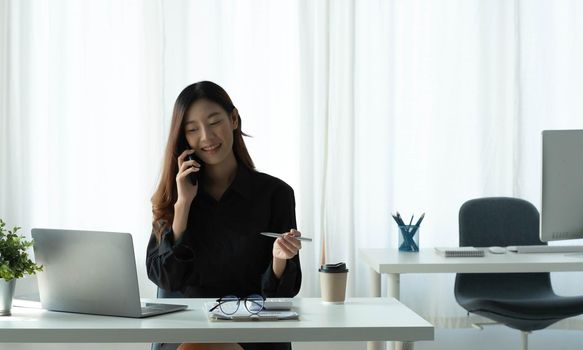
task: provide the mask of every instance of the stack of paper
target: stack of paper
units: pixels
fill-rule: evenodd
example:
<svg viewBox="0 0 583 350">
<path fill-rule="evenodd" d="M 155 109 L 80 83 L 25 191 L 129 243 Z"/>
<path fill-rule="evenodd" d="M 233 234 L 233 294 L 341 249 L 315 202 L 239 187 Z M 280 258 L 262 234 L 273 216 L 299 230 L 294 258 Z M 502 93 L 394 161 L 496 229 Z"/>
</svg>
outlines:
<svg viewBox="0 0 583 350">
<path fill-rule="evenodd" d="M 230 315 L 223 313 L 219 306 L 212 311 L 209 311 L 216 305 L 216 301 L 210 303 L 205 303 L 204 310 L 211 321 L 225 320 L 240 321 L 266 321 L 287 320 L 298 319 L 299 317 L 297 312 L 289 310 L 263 310 L 256 314 L 252 314 L 241 304 L 236 312 Z"/>
<path fill-rule="evenodd" d="M 483 250 L 472 247 L 435 247 L 435 251 L 439 254 L 446 257 L 483 257 L 485 254 Z"/>
</svg>

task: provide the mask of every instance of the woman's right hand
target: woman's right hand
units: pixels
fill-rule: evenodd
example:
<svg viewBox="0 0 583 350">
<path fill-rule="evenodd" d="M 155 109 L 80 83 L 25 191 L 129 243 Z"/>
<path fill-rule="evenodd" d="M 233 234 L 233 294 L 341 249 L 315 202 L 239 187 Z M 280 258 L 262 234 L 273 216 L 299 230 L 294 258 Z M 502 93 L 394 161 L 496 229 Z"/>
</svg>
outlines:
<svg viewBox="0 0 583 350">
<path fill-rule="evenodd" d="M 190 178 L 190 174 L 200 171 L 200 164 L 194 160 L 188 160 L 188 155 L 194 154 L 194 150 L 189 149 L 182 152 L 182 153 L 178 158 L 178 172 L 176 178 L 178 197 L 176 202 L 181 202 L 189 206 L 197 195 L 199 182 L 195 185 L 193 185 Z"/>
</svg>

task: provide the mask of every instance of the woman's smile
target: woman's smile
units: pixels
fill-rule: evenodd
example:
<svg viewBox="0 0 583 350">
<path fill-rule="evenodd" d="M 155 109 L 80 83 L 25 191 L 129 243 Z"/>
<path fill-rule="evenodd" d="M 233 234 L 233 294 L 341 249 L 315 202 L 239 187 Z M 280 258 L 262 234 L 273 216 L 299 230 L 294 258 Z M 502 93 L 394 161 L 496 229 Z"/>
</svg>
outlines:
<svg viewBox="0 0 583 350">
<path fill-rule="evenodd" d="M 218 153 L 222 144 L 223 143 L 218 143 L 208 146 L 202 147 L 201 150 L 206 153 L 210 155 L 212 155 Z"/>
</svg>

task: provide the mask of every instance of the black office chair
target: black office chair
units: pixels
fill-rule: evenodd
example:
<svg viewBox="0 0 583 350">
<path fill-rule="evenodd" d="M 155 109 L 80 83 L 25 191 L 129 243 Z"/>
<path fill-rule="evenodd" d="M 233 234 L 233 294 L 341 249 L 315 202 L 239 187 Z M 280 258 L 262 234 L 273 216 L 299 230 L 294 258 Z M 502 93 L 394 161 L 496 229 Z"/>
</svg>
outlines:
<svg viewBox="0 0 583 350">
<path fill-rule="evenodd" d="M 175 291 L 174 292 L 163 289 L 158 287 L 157 292 L 157 298 L 184 298 L 184 295 L 182 293 Z M 177 348 L 179 344 L 165 344 L 163 350 L 173 350 Z M 152 343 L 151 348 L 151 350 L 162 350 L 162 344 L 158 343 Z"/>
<path fill-rule="evenodd" d="M 562 319 L 578 315 L 583 313 L 583 296 L 571 297 L 558 296 L 553 291 L 549 273 L 483 273 L 478 274 L 458 273 L 456 277 L 454 290 L 457 302 L 469 312 L 483 316 L 512 328 L 522 331 L 522 349 L 528 349 L 528 333 L 532 331 L 542 329 Z M 495 197 L 469 200 L 461 206 L 459 213 L 459 246 L 473 246 L 477 247 L 546 244 L 539 240 L 539 212 L 530 202 L 515 198 Z"/>
</svg>

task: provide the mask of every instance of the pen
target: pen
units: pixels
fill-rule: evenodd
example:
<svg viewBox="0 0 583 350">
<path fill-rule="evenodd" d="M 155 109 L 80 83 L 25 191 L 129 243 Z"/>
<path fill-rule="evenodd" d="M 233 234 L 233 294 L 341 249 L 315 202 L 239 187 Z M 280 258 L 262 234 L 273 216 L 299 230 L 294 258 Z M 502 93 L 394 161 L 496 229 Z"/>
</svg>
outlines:
<svg viewBox="0 0 583 350">
<path fill-rule="evenodd" d="M 418 220 L 415 225 L 416 227 L 420 227 L 419 226 L 423 220 L 424 219 L 425 213 L 423 213 Z"/>
<path fill-rule="evenodd" d="M 398 221 L 398 224 L 401 226 L 405 226 L 405 225 L 403 221 L 399 212 L 396 212 L 397 217 Z"/>
<path fill-rule="evenodd" d="M 275 238 L 279 238 L 285 234 L 280 233 L 266 232 L 262 232 L 259 234 L 266 236 Z M 307 237 L 300 236 L 298 237 L 292 237 L 301 241 L 306 241 L 311 242 L 312 240 L 311 238 Z"/>
<path fill-rule="evenodd" d="M 398 226 L 400 226 L 398 218 L 397 219 L 396 215 L 392 214 L 391 215 L 396 223 L 397 223 Z"/>
<path fill-rule="evenodd" d="M 423 213 L 420 217 L 411 231 L 411 236 L 414 236 L 417 231 L 419 228 L 419 226 L 423 220 L 425 215 L 425 213 Z"/>
</svg>

